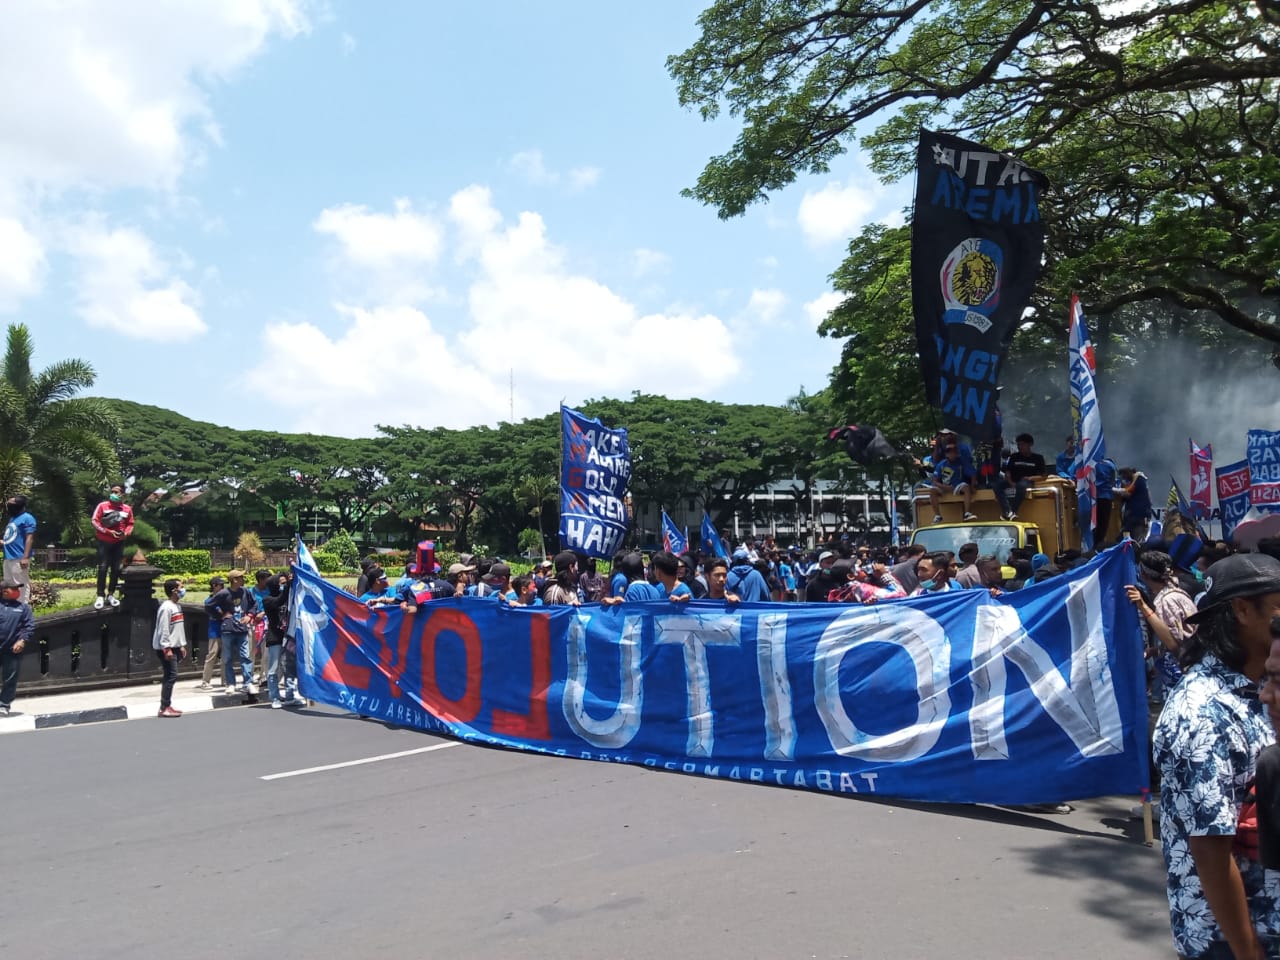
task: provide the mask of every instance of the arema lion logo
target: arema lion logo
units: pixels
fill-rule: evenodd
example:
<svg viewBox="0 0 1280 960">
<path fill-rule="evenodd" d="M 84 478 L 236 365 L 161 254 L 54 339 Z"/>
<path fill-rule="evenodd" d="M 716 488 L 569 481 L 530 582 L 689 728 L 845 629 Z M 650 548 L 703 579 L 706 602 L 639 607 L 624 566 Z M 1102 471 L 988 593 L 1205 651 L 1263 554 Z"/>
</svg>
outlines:
<svg viewBox="0 0 1280 960">
<path fill-rule="evenodd" d="M 955 247 L 944 261 L 940 273 L 940 283 L 945 304 L 944 322 L 948 324 L 967 324 L 985 333 L 991 327 L 991 315 L 999 305 L 1003 251 L 989 239 L 968 238 Z"/>
</svg>

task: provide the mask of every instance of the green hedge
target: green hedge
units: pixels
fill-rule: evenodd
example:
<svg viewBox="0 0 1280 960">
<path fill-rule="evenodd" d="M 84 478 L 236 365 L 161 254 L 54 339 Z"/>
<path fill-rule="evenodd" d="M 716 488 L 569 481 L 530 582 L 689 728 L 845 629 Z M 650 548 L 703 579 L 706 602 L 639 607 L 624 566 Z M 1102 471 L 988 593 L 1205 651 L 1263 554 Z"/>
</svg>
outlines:
<svg viewBox="0 0 1280 960">
<path fill-rule="evenodd" d="M 147 553 L 147 559 L 150 564 L 170 574 L 186 573 L 203 573 L 212 571 L 211 551 L 194 549 L 158 549 Z"/>
<path fill-rule="evenodd" d="M 312 553 L 313 559 L 321 573 L 340 573 L 349 569 L 343 562 L 343 558 L 335 554 L 325 551 L 316 551 Z"/>
</svg>

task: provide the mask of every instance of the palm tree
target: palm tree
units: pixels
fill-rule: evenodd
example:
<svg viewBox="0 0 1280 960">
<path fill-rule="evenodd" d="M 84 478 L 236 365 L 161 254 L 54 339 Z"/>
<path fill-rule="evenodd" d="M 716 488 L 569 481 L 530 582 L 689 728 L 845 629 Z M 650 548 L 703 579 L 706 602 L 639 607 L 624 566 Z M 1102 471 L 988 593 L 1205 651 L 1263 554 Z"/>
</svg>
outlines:
<svg viewBox="0 0 1280 960">
<path fill-rule="evenodd" d="M 76 513 L 74 475 L 87 476 L 92 482 L 103 483 L 114 478 L 120 467 L 113 445 L 118 428 L 117 418 L 104 399 L 75 396 L 95 382 L 93 366 L 79 359 L 66 359 L 33 374 L 31 367 L 33 348 L 30 333 L 24 324 L 9 325 L 0 386 L 0 496 L 32 491 L 57 513 L 69 518 Z"/>
<path fill-rule="evenodd" d="M 554 476 L 526 474 L 521 477 L 514 490 L 515 497 L 529 509 L 530 514 L 537 518 L 540 547 L 540 556 L 546 556 L 545 539 L 542 522 L 544 504 L 552 500 L 558 489 L 558 481 Z"/>
</svg>

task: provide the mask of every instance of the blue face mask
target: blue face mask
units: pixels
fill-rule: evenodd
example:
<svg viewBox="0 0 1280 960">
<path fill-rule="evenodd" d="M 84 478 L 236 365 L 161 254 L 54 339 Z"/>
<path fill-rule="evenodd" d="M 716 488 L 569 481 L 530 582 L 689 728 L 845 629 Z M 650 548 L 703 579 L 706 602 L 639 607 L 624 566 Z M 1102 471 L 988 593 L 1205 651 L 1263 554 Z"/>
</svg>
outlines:
<svg viewBox="0 0 1280 960">
<path fill-rule="evenodd" d="M 1197 567 L 1192 569 L 1192 573 L 1197 582 L 1203 583 L 1205 576 L 1204 571 Z"/>
<path fill-rule="evenodd" d="M 178 598 L 181 599 L 185 597 L 187 591 L 184 587 L 180 587 L 177 592 L 178 594 Z"/>
<path fill-rule="evenodd" d="M 935 581 L 931 579 L 929 580 L 923 581 L 919 584 L 920 588 L 926 591 L 930 591 L 935 589 Z"/>
</svg>

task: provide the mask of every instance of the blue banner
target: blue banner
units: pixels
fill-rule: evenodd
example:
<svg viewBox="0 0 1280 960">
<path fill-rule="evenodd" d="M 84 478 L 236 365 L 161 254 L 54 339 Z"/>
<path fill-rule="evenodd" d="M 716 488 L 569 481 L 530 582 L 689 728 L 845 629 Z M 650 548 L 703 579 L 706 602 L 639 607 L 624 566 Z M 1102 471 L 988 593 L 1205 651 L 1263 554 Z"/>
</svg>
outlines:
<svg viewBox="0 0 1280 960">
<path fill-rule="evenodd" d="M 626 491 L 632 471 L 631 459 L 626 429 L 607 429 L 596 419 L 590 419 L 578 412 L 562 406 L 562 457 L 559 534 L 562 546 L 598 558 L 611 558 L 621 544 L 629 524 Z"/>
<path fill-rule="evenodd" d="M 394 607 L 372 610 L 312 574 L 297 568 L 300 685 L 304 696 L 377 719 L 474 742 L 577 758 L 621 762 L 712 777 L 830 792 L 951 802 L 1030 803 L 1137 792 L 1148 786 L 1145 675 L 1138 619 L 1122 588 L 1134 579 L 1132 546 L 1122 544 L 1075 571 L 996 599 L 979 589 L 870 605 L 817 604 L 633 603 L 603 606 L 525 608 L 472 598 L 431 601 L 409 615 Z"/>
<path fill-rule="evenodd" d="M 1230 541 L 1236 526 L 1250 510 L 1250 488 L 1249 465 L 1247 459 L 1214 469 L 1215 474 L 1223 539 Z"/>
<path fill-rule="evenodd" d="M 1247 434 L 1247 459 L 1249 464 L 1251 504 L 1255 507 L 1266 512 L 1280 510 L 1280 431 L 1249 430 Z"/>
<path fill-rule="evenodd" d="M 728 552 L 716 531 L 708 514 L 704 513 L 701 525 L 701 551 L 709 556 L 728 558 Z"/>
</svg>

